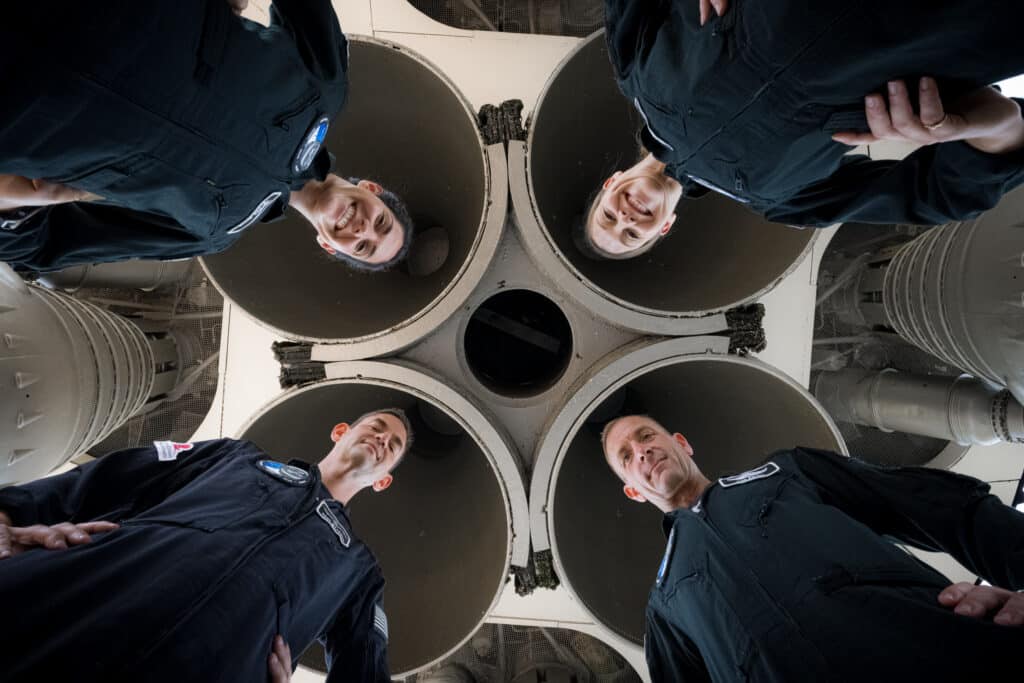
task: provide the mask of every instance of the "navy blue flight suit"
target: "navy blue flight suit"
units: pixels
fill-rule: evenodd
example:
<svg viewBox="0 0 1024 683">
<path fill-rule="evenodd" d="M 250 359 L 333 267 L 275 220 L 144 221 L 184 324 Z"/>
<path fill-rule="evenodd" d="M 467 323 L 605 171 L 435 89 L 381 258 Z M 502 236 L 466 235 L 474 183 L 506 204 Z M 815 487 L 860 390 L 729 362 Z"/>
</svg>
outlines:
<svg viewBox="0 0 1024 683">
<path fill-rule="evenodd" d="M 47 270 L 85 263 L 136 258 L 173 259 L 220 251 L 231 245 L 253 223 L 282 215 L 291 191 L 327 174 L 331 161 L 323 149 L 305 170 L 296 165 L 298 150 L 341 110 L 347 94 L 348 45 L 330 0 L 274 0 L 269 28 L 235 16 L 225 0 L 114 0 L 104 3 L 61 0 L 54 2 L 19 2 L 6 9 L 0 32 L 0 173 L 47 179 L 101 195 L 102 202 L 61 205 L 40 212 L 12 230 L 0 230 L 0 259 L 22 269 Z"/>
<path fill-rule="evenodd" d="M 669 683 L 762 681 L 917 681 L 958 682 L 998 680 L 993 674 L 1020 670 L 1024 628 L 996 625 L 992 620 L 959 616 L 936 599 L 951 581 L 884 537 L 927 550 L 948 552 L 966 567 L 996 585 L 1014 590 L 1024 589 L 1024 515 L 988 494 L 988 485 L 969 477 L 925 468 L 886 469 L 824 451 L 800 448 L 776 453 L 760 468 L 713 483 L 691 509 L 680 509 L 665 516 L 664 527 L 669 541 L 647 609 L 645 650 L 652 681 Z"/>
<path fill-rule="evenodd" d="M 805 226 L 825 226 L 841 222 L 940 224 L 971 217 L 995 205 L 1001 196 L 1024 181 L 1024 149 L 1002 155 L 983 154 L 961 141 L 927 146 L 896 162 L 846 154 L 851 148 L 831 140 L 831 133 L 847 130 L 867 130 L 863 96 L 884 90 L 888 79 L 908 79 L 908 89 L 915 93 L 919 76 L 934 76 L 946 104 L 972 89 L 1024 73 L 1024 55 L 1018 34 L 1024 19 L 1024 4 L 1017 0 L 995 0 L 981 4 L 967 0 L 733 0 L 726 14 L 699 26 L 698 3 L 692 0 L 606 0 L 606 38 L 619 87 L 647 121 L 640 137 L 650 152 L 667 166 L 666 173 L 683 183 L 685 197 L 697 197 L 712 189 L 732 197 L 775 222 Z"/>
<path fill-rule="evenodd" d="M 289 468 L 273 461 L 252 443 L 224 439 L 193 444 L 191 449 L 176 451 L 170 442 L 115 453 L 59 476 L 0 490 L 0 509 L 10 515 L 15 526 L 106 520 L 120 522 L 119 530 L 95 535 L 91 543 L 60 551 L 33 549 L 0 562 L 0 591 L 4 604 L 0 628 L 0 679 L 7 683 L 50 681 L 102 682 L 267 681 L 267 661 L 275 634 L 285 637 L 295 658 L 317 637 L 326 647 L 330 682 L 390 681 L 386 659 L 387 625 L 380 603 L 384 580 L 373 554 L 352 532 L 344 507 L 322 485 L 317 467 L 294 461 Z"/>
</svg>

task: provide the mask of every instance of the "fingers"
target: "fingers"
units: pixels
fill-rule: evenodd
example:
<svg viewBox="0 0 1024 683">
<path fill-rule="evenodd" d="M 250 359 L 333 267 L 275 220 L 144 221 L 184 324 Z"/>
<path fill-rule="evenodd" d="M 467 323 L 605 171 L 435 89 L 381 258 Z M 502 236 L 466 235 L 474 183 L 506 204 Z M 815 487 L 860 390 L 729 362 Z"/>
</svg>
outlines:
<svg viewBox="0 0 1024 683">
<path fill-rule="evenodd" d="M 872 94 L 865 97 L 865 113 L 868 125 L 872 135 L 877 138 L 881 139 L 897 137 L 895 129 L 893 127 L 884 99 L 880 95 Z"/>
<path fill-rule="evenodd" d="M 96 521 L 83 523 L 77 525 L 78 529 L 88 534 L 93 534 L 112 531 L 118 529 L 119 525 L 115 523 L 106 521 Z"/>
<path fill-rule="evenodd" d="M 699 0 L 700 20 L 700 25 L 704 26 L 708 19 L 710 19 L 712 8 L 716 15 L 720 17 L 724 15 L 727 10 L 729 5 L 728 0 Z"/>
<path fill-rule="evenodd" d="M 832 139 L 839 143 L 851 146 L 868 145 L 878 142 L 878 138 L 869 133 L 844 132 L 832 135 Z"/>
<path fill-rule="evenodd" d="M 993 619 L 995 623 L 1006 626 L 1024 626 L 1024 594 L 1016 593 L 1011 593 L 1006 602 Z"/>
<path fill-rule="evenodd" d="M 268 666 L 270 674 L 271 683 L 286 683 L 290 680 L 291 668 L 291 659 L 290 648 L 287 642 L 279 634 L 274 638 L 272 651 L 268 659 Z"/>
<path fill-rule="evenodd" d="M 10 558 L 13 553 L 13 542 L 10 528 L 6 525 L 0 525 L 0 560 Z"/>
<path fill-rule="evenodd" d="M 953 607 L 956 614 L 977 618 L 983 618 L 999 610 L 1005 610 L 1004 620 L 1011 621 L 1006 625 L 1014 625 L 1017 618 L 1021 619 L 1020 623 L 1024 623 L 1024 599 L 1009 604 L 1011 599 L 1017 595 L 1005 589 L 989 586 L 978 586 L 966 583 L 958 583 L 948 587 L 939 594 L 939 602 L 949 607 Z"/>
<path fill-rule="evenodd" d="M 64 523 L 52 526 L 38 525 L 12 529 L 12 538 L 15 543 L 28 546 L 39 546 L 52 550 L 66 549 L 70 546 L 89 543 L 92 539 L 90 533 L 96 533 L 116 529 L 118 525 L 107 522 L 92 522 L 79 525 Z"/>
<path fill-rule="evenodd" d="M 922 124 L 929 125 L 934 125 L 943 122 L 946 118 L 946 114 L 944 106 L 939 95 L 938 89 L 934 79 L 928 77 L 920 78 L 919 87 L 919 100 L 920 120 Z"/>
</svg>

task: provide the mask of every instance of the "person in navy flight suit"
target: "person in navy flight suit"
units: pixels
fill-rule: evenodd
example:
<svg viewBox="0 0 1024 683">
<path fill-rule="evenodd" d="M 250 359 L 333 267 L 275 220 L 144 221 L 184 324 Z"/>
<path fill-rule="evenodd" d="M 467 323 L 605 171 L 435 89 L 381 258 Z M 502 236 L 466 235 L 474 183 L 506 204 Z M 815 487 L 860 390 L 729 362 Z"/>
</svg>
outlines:
<svg viewBox="0 0 1024 683">
<path fill-rule="evenodd" d="M 1017 34 L 1024 18 L 1024 4 L 1016 0 L 992 0 L 980 11 L 977 3 L 960 0 L 828 0 L 716 0 L 714 12 L 689 0 L 606 0 L 606 42 L 618 86 L 643 119 L 640 137 L 645 151 L 639 163 L 608 176 L 575 228 L 575 240 L 592 258 L 621 259 L 642 255 L 672 228 L 678 201 L 717 192 L 780 224 L 821 227 L 847 221 L 934 225 L 969 218 L 995 205 L 1003 194 L 1024 181 L 1024 123 L 1019 102 L 988 86 L 1024 72 L 1024 54 Z M 922 146 L 903 160 L 873 160 L 850 149 L 882 139 L 908 141 Z"/>
<path fill-rule="evenodd" d="M 775 452 L 761 467 L 711 482 L 699 470 L 693 448 L 680 433 L 672 434 L 650 417 L 632 414 L 608 422 L 601 437 L 605 458 L 631 500 L 654 503 L 663 513 L 667 545 L 646 609 L 645 655 L 653 681 L 670 683 L 757 681 L 955 681 L 994 680 L 1020 669 L 1020 647 L 1024 640 L 1024 595 L 1012 591 L 1024 590 L 1024 515 L 989 494 L 987 484 L 955 473 L 916 467 L 887 469 L 826 451 L 804 448 Z M 889 539 L 927 550 L 948 552 L 970 570 L 993 585 L 954 584 Z"/>
<path fill-rule="evenodd" d="M 40 271 L 129 258 L 176 259 L 223 251 L 255 223 L 278 219 L 289 205 L 311 224 L 321 248 L 360 270 L 383 270 L 403 259 L 408 250 L 413 226 L 404 201 L 372 180 L 348 179 L 330 172 L 333 160 L 321 144 L 348 96 L 348 45 L 330 0 L 273 0 L 269 27 L 235 16 L 248 0 L 114 0 L 102 3 L 61 0 L 57 2 L 15 3 L 6 9 L 0 32 L 0 260 L 18 269 Z"/>
<path fill-rule="evenodd" d="M 193 443 L 156 442 L 153 446 L 119 451 L 60 475 L 0 490 L 0 586 L 6 617 L 0 626 L 0 678 L 4 683 L 50 681 L 90 682 L 287 681 L 295 664 L 290 652 L 300 653 L 316 638 L 325 646 L 329 682 L 390 682 L 386 654 L 388 627 L 382 605 L 383 577 L 374 555 L 353 533 L 345 507 L 361 489 L 386 490 L 392 482 L 391 471 L 410 447 L 412 433 L 403 411 L 385 408 L 336 426 L 329 435 L 335 444 L 318 465 L 279 462 L 250 442 L 223 439 Z"/>
</svg>

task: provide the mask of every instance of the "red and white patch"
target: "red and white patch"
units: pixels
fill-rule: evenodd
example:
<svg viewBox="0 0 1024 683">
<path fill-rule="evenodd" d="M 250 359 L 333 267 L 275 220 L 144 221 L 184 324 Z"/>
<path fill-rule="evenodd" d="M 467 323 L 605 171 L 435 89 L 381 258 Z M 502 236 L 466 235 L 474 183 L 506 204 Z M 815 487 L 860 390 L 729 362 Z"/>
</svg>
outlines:
<svg viewBox="0 0 1024 683">
<path fill-rule="evenodd" d="M 156 450 L 159 461 L 175 461 L 180 453 L 188 451 L 192 449 L 194 445 L 191 443 L 183 443 L 168 441 L 155 441 L 153 444 Z"/>
</svg>

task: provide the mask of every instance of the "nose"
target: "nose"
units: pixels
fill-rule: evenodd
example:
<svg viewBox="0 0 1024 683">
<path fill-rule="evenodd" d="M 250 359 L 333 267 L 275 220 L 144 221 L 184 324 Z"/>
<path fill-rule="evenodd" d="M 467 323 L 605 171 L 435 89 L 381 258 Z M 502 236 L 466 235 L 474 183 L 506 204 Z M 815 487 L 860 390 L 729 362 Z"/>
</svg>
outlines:
<svg viewBox="0 0 1024 683">
<path fill-rule="evenodd" d="M 641 463 L 645 462 L 649 453 L 640 442 L 633 442 L 632 446 L 635 459 Z"/>
</svg>

